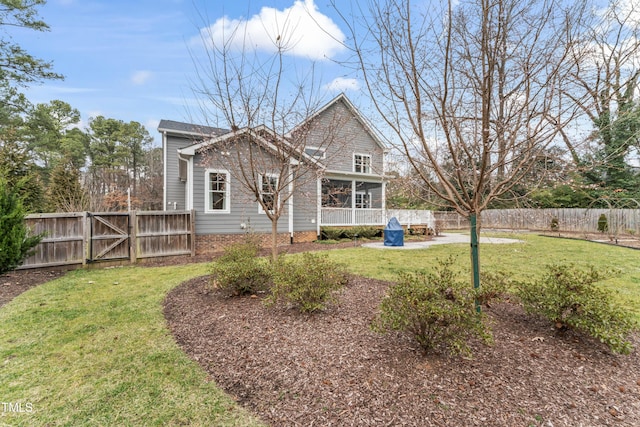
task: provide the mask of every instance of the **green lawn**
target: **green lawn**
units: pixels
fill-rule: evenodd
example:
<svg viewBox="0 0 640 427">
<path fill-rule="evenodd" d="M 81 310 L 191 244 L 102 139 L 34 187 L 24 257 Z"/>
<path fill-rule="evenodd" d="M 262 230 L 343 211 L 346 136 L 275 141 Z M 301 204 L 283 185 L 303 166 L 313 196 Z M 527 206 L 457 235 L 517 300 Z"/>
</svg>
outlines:
<svg viewBox="0 0 640 427">
<path fill-rule="evenodd" d="M 204 371 L 181 352 L 168 330 L 162 314 L 162 303 L 167 292 L 184 280 L 207 273 L 207 264 L 191 264 L 186 266 L 155 268 L 133 267 L 71 272 L 64 277 L 28 291 L 0 309 L 0 402 L 21 404 L 22 413 L 0 409 L 0 426 L 13 425 L 132 425 L 258 426 L 260 422 L 238 406 L 207 379 Z M 616 268 L 622 273 L 605 281 L 604 285 L 620 290 L 620 299 L 640 316 L 640 251 L 586 242 L 554 239 L 530 235 L 505 236 L 525 240 L 519 244 L 481 246 L 482 268 L 508 271 L 518 278 L 529 278 L 540 274 L 545 264 L 562 261 Z M 348 265 L 352 272 L 371 277 L 393 280 L 398 272 L 430 267 L 437 260 L 456 255 L 461 271 L 469 272 L 469 244 L 435 246 L 424 250 L 401 251 L 355 248 L 327 251 L 330 257 Z"/>
<path fill-rule="evenodd" d="M 481 270 L 501 270 L 507 272 L 516 279 L 527 280 L 541 275 L 548 264 L 570 262 L 580 266 L 592 265 L 600 269 L 617 269 L 619 273 L 604 281 L 603 285 L 619 291 L 619 300 L 636 313 L 636 317 L 640 322 L 640 250 L 636 250 L 591 242 L 547 237 L 530 234 L 519 234 L 515 235 L 500 233 L 491 236 L 519 239 L 523 243 L 501 244 L 481 244 L 480 249 Z M 336 250 L 328 252 L 330 258 L 346 264 L 351 272 L 369 277 L 394 281 L 398 273 L 430 268 L 437 260 L 455 256 L 461 272 L 470 276 L 470 253 L 469 244 L 434 245 L 428 249 L 412 250 L 384 250 L 368 248 L 355 248 Z"/>
<path fill-rule="evenodd" d="M 138 426 L 142 425 L 253 426 L 260 424 L 205 378 L 206 374 L 179 349 L 166 327 L 162 312 L 162 302 L 167 292 L 183 281 L 208 272 L 205 264 L 187 266 L 159 268 L 122 268 L 71 272 L 64 277 L 28 291 L 0 309 L 0 402 L 21 403 L 22 413 L 4 411 L 0 405 L 0 425 L 63 425 Z"/>
</svg>

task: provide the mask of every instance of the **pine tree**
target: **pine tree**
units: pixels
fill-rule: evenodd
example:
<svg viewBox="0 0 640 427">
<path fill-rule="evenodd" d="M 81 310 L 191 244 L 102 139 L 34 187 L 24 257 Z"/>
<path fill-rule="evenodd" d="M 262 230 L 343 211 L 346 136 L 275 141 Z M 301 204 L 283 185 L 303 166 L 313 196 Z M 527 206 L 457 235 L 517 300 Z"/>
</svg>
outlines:
<svg viewBox="0 0 640 427">
<path fill-rule="evenodd" d="M 53 170 L 50 179 L 50 184 L 47 195 L 50 206 L 50 210 L 57 212 L 77 212 L 86 210 L 88 205 L 88 199 L 80 183 L 80 175 L 79 170 L 75 168 L 71 159 L 65 161 L 61 161 Z"/>
</svg>

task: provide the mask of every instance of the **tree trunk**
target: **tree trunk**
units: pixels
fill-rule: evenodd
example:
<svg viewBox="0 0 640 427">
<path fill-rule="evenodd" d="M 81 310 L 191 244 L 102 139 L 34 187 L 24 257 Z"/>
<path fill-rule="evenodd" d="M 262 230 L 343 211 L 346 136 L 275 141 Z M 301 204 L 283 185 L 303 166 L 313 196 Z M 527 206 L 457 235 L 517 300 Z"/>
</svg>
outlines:
<svg viewBox="0 0 640 427">
<path fill-rule="evenodd" d="M 479 290 L 480 286 L 480 273 L 479 250 L 479 228 L 477 224 L 477 218 L 476 213 L 472 213 L 469 218 L 470 219 L 471 249 L 472 277 L 474 290 Z M 481 307 L 476 297 L 475 306 L 477 312 L 481 313 Z"/>
<path fill-rule="evenodd" d="M 276 263 L 278 255 L 277 240 L 277 227 L 278 225 L 277 220 L 273 219 L 275 220 L 270 221 L 272 222 L 271 244 L 271 251 L 272 261 Z"/>
</svg>

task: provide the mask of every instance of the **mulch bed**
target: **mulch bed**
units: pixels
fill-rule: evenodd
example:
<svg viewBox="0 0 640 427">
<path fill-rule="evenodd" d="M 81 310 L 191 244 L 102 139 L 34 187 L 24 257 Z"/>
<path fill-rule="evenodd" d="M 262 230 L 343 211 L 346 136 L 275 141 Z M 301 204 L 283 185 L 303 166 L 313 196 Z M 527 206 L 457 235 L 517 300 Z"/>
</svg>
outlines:
<svg viewBox="0 0 640 427">
<path fill-rule="evenodd" d="M 355 276 L 342 294 L 338 305 L 324 312 L 310 315 L 264 307 L 259 296 L 226 298 L 211 290 L 206 276 L 191 280 L 174 289 L 166 298 L 164 312 L 173 334 L 186 353 L 206 370 L 214 381 L 241 404 L 273 426 L 530 426 L 640 426 L 640 359 L 638 351 L 629 356 L 612 355 L 601 345 L 575 334 L 557 335 L 546 321 L 528 316 L 516 304 L 502 303 L 485 310 L 493 325 L 495 343 L 491 348 L 473 342 L 474 358 L 449 357 L 445 354 L 424 355 L 410 339 L 398 334 L 381 335 L 370 331 L 369 324 L 389 283 Z M 640 345 L 640 339 L 633 337 L 634 345 Z"/>
</svg>

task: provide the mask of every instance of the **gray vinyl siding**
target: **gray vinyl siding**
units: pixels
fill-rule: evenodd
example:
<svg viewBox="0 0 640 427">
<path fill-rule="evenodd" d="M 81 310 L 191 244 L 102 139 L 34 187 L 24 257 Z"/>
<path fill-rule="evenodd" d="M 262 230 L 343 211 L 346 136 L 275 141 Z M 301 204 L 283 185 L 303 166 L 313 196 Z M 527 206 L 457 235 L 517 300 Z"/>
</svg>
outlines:
<svg viewBox="0 0 640 427">
<path fill-rule="evenodd" d="M 166 174 L 165 178 L 166 192 L 166 204 L 164 207 L 165 210 L 173 210 L 173 204 L 175 201 L 177 210 L 185 210 L 185 183 L 180 181 L 178 170 L 178 155 L 177 150 L 193 143 L 191 139 L 167 135 L 165 151 L 166 155 Z"/>
<path fill-rule="evenodd" d="M 204 164 L 201 156 L 196 154 L 193 163 L 193 207 L 196 212 L 196 234 L 200 235 L 215 234 L 241 234 L 250 230 L 259 233 L 271 233 L 271 222 L 265 213 L 259 213 L 258 203 L 253 195 L 247 194 L 247 190 L 243 188 L 238 178 L 234 177 L 234 171 L 222 162 L 211 160 Z M 205 213 L 205 169 L 226 170 L 230 172 L 230 213 Z M 288 233 L 288 211 L 286 207 L 278 221 L 278 233 Z M 240 228 L 242 223 L 246 224 L 246 229 Z"/>
<path fill-rule="evenodd" d="M 318 213 L 317 206 L 317 184 L 316 173 L 312 172 L 302 178 L 297 187 L 293 197 L 294 213 L 293 223 L 294 227 L 294 231 L 313 231 L 317 230 L 317 217 Z"/>
<path fill-rule="evenodd" d="M 314 121 L 307 137 L 306 146 L 315 147 L 326 147 L 326 159 L 322 160 L 329 170 L 336 171 L 353 172 L 353 157 L 355 153 L 371 156 L 371 174 L 383 175 L 384 151 L 363 125 L 342 102 L 337 102 L 319 115 Z M 327 137 L 332 131 L 336 135 L 333 137 Z"/>
</svg>

